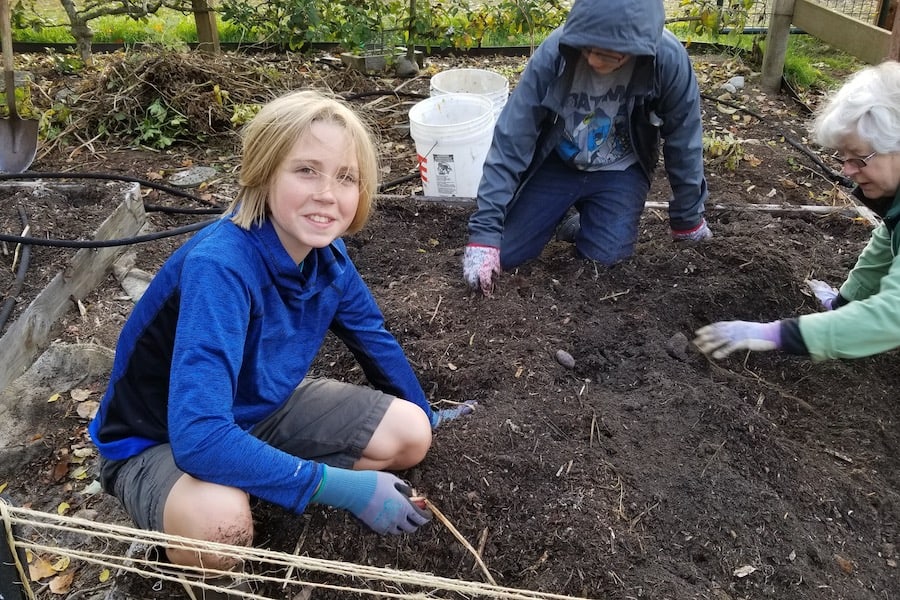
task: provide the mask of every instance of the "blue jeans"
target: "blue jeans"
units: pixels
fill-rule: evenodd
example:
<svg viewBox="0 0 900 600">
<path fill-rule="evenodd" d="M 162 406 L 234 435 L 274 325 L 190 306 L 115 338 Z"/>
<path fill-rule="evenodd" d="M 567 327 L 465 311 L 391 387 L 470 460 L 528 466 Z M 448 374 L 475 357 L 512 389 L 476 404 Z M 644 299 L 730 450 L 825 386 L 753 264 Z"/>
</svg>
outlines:
<svg viewBox="0 0 900 600">
<path fill-rule="evenodd" d="M 608 266 L 632 257 L 637 239 L 639 222 L 651 184 L 638 163 L 623 171 L 578 171 L 566 165 L 553 153 L 526 185 L 510 207 L 506 216 L 501 244 L 501 264 L 504 269 L 510 269 L 537 257 L 554 234 L 555 229 L 570 207 L 574 206 L 580 214 L 580 231 L 576 234 L 575 247 L 580 256 Z"/>
</svg>

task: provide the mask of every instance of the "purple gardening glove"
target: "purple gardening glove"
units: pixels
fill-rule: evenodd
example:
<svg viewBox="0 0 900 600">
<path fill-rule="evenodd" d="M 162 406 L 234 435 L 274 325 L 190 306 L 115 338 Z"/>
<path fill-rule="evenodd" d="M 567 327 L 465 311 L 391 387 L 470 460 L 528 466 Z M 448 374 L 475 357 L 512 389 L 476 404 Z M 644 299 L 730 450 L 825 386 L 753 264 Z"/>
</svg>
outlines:
<svg viewBox="0 0 900 600">
<path fill-rule="evenodd" d="M 492 279 L 495 274 L 499 275 L 501 272 L 499 248 L 475 244 L 468 244 L 465 248 L 463 260 L 463 274 L 468 285 L 474 289 L 480 289 L 486 296 L 492 293 L 494 284 Z"/>
<path fill-rule="evenodd" d="M 371 470 L 356 471 L 324 465 L 322 481 L 312 499 L 313 502 L 348 510 L 374 531 L 381 534 L 400 534 L 404 532 L 412 532 L 432 519 L 432 513 L 428 510 L 419 508 L 409 500 L 413 491 L 406 483 L 390 473 Z"/>
<path fill-rule="evenodd" d="M 687 230 L 671 230 L 672 238 L 676 241 L 686 241 L 699 242 L 714 237 L 705 220 L 706 219 L 701 219 L 701 222 L 696 226 Z"/>
<path fill-rule="evenodd" d="M 810 279 L 805 281 L 810 290 L 815 296 L 822 307 L 826 310 L 831 310 L 834 308 L 833 304 L 838 295 L 839 291 L 835 288 L 824 282 L 819 280 Z"/>
<path fill-rule="evenodd" d="M 781 345 L 780 321 L 761 323 L 742 321 L 722 321 L 703 327 L 695 332 L 697 337 L 693 341 L 703 353 L 712 353 L 712 358 L 721 359 L 738 350 L 766 351 L 779 349 Z"/>
<path fill-rule="evenodd" d="M 477 406 L 477 401 L 473 400 L 468 400 L 452 408 L 437 410 L 432 411 L 431 422 L 432 430 L 447 422 L 468 415 L 474 412 Z"/>
</svg>

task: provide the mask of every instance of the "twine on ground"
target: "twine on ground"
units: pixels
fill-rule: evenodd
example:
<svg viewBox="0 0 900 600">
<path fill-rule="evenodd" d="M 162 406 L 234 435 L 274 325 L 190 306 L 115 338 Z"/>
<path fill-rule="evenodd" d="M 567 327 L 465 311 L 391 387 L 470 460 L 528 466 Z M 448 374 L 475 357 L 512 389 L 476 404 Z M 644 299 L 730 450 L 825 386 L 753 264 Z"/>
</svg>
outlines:
<svg viewBox="0 0 900 600">
<path fill-rule="evenodd" d="M 13 527 L 12 518 L 9 513 L 9 503 L 4 498 L 0 498 L 0 519 L 2 519 L 5 529 L 8 546 L 22 585 L 29 600 L 35 600 L 35 596 L 30 587 L 28 578 L 24 567 L 19 558 L 16 548 L 15 537 L 13 531 Z"/>
<path fill-rule="evenodd" d="M 108 553 L 109 544 L 101 544 L 107 551 L 85 550 L 50 545 L 27 539 L 14 539 L 12 524 L 86 535 L 129 544 L 160 545 L 174 549 L 209 552 L 261 563 L 260 573 L 241 573 L 240 577 L 250 582 L 290 584 L 392 598 L 435 599 L 435 592 L 454 592 L 470 596 L 511 600 L 589 600 L 585 598 L 499 586 L 494 584 L 448 578 L 425 573 L 300 556 L 266 549 L 208 542 L 113 524 L 97 523 L 83 519 L 10 506 L 0 502 L 0 507 L 14 556 L 17 546 L 27 550 L 65 556 L 89 563 L 183 585 L 188 577 L 192 588 L 225 591 L 208 583 L 210 577 L 235 575 L 231 572 L 195 567 L 180 567 L 176 570 L 170 565 L 156 561 L 148 556 L 131 556 Z M 342 585 L 304 580 L 300 577 L 277 576 L 266 573 L 283 572 L 287 574 L 302 570 L 322 573 L 371 582 L 381 582 L 399 591 L 374 590 L 354 585 Z M 238 597 L 257 599 L 267 597 L 228 588 L 228 593 Z M 426 590 L 412 593 L 402 591 L 404 585 Z"/>
</svg>

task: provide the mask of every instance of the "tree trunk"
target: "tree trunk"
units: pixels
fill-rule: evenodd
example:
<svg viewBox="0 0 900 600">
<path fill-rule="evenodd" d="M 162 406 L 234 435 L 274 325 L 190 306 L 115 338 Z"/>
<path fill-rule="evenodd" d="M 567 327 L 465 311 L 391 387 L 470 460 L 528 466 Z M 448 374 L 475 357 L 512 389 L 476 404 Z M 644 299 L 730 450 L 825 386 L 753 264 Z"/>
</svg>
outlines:
<svg viewBox="0 0 900 600">
<path fill-rule="evenodd" d="M 80 15 L 75 5 L 73 0 L 60 0 L 67 14 L 70 24 L 70 31 L 76 42 L 76 49 L 86 66 L 92 66 L 92 52 L 91 47 L 94 34 L 88 25 L 86 20 Z"/>
</svg>

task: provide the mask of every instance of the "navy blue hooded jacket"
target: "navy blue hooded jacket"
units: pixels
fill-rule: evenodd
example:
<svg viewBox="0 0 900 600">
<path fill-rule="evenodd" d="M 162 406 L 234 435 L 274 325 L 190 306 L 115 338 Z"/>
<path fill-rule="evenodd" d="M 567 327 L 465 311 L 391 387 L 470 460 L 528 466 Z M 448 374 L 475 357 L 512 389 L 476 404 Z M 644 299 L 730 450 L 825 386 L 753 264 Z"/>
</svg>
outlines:
<svg viewBox="0 0 900 600">
<path fill-rule="evenodd" d="M 536 50 L 498 119 L 478 190 L 477 209 L 469 219 L 469 243 L 500 247 L 506 213 L 522 187 L 561 141 L 564 132 L 563 103 L 570 91 L 581 48 L 600 48 L 632 55 L 636 64 L 626 97 L 630 118 L 630 137 L 641 166 L 650 180 L 658 162 L 660 136 L 664 139 L 663 151 L 665 167 L 673 194 L 669 208 L 670 226 L 676 230 L 691 230 L 701 222 L 708 193 L 703 167 L 701 110 L 699 90 L 688 54 L 674 35 L 664 29 L 665 11 L 660 0 L 577 0 L 570 11 L 565 24 L 553 32 Z"/>
</svg>

